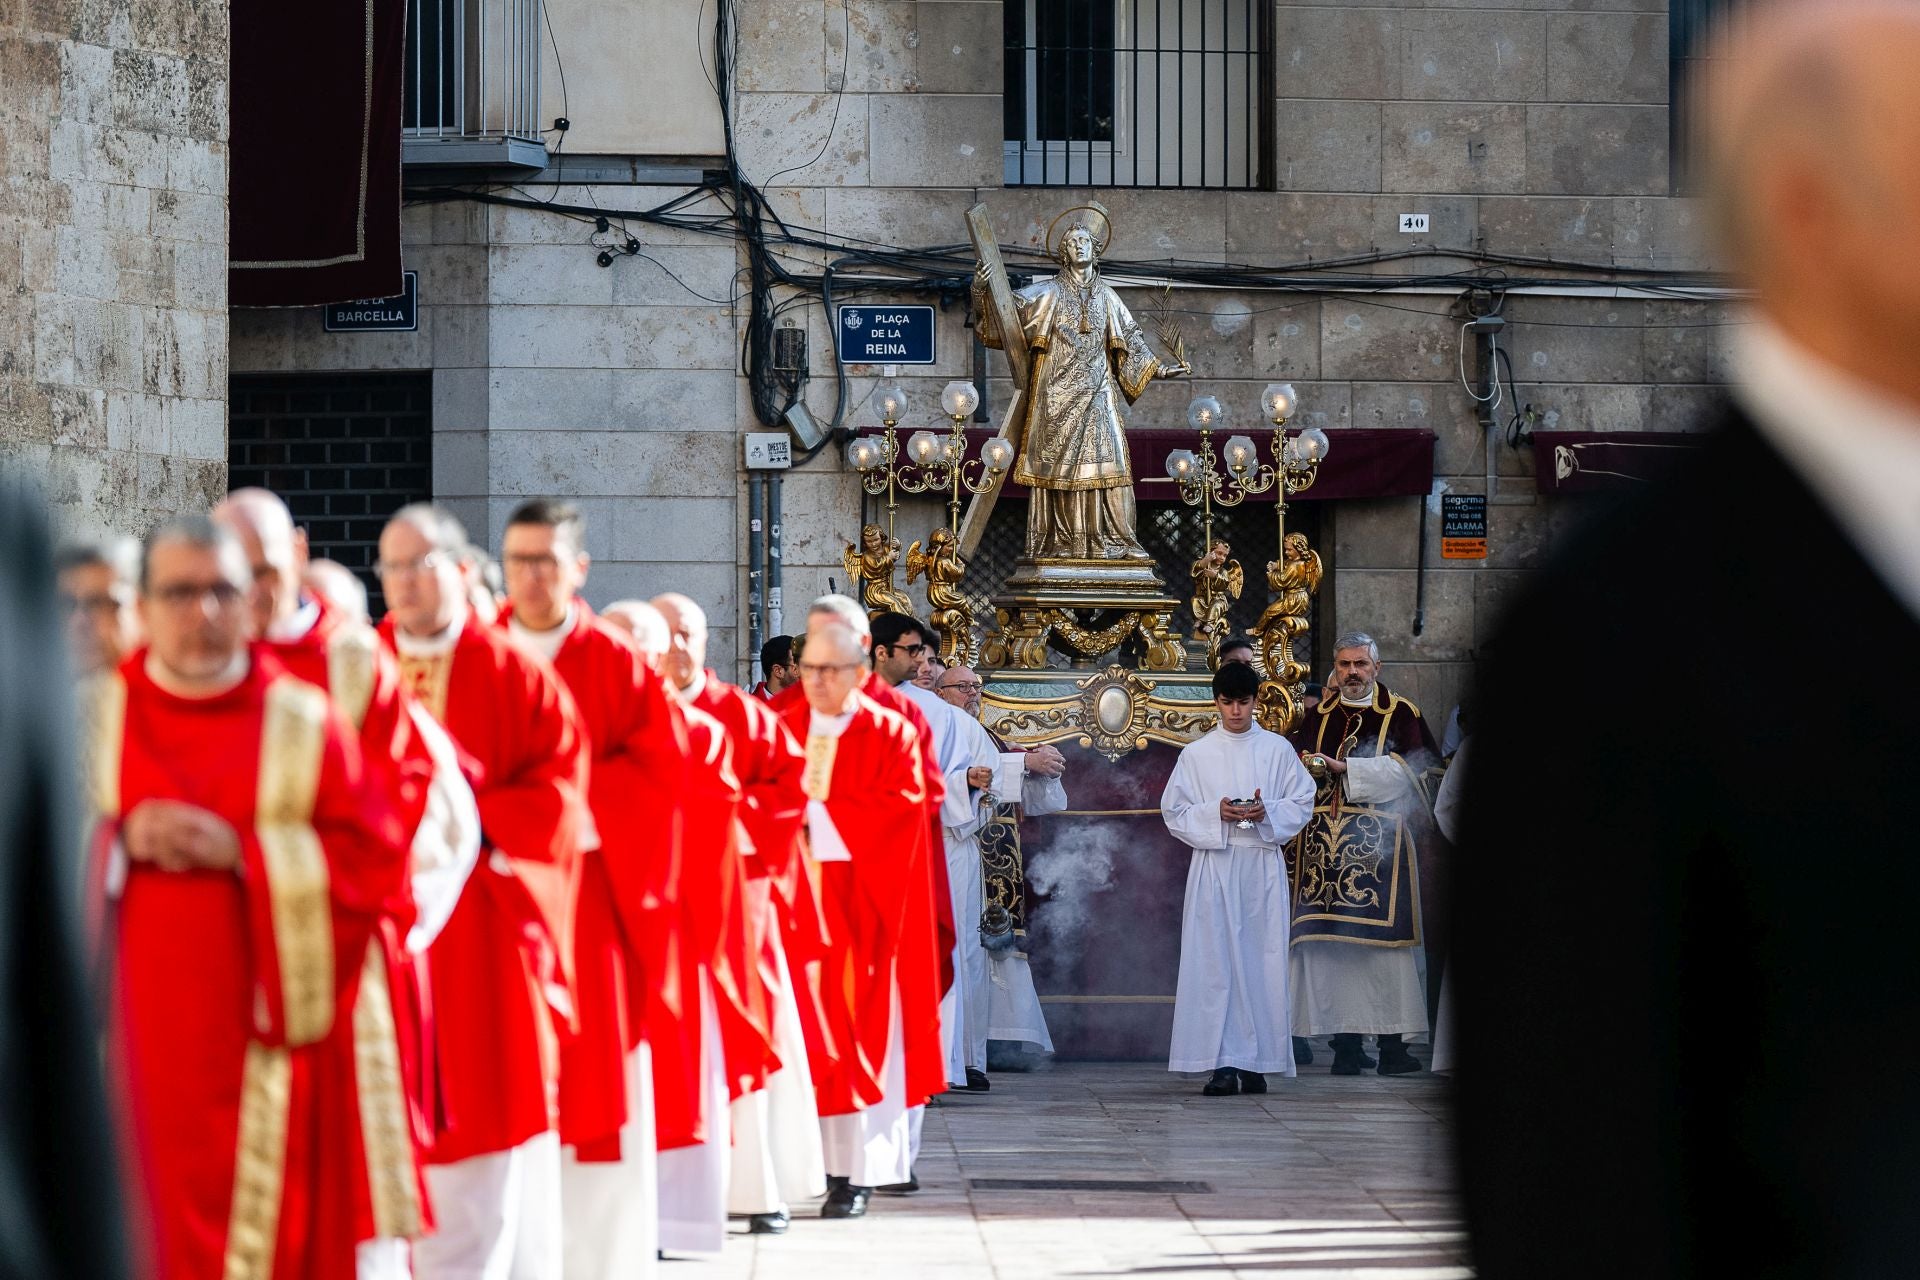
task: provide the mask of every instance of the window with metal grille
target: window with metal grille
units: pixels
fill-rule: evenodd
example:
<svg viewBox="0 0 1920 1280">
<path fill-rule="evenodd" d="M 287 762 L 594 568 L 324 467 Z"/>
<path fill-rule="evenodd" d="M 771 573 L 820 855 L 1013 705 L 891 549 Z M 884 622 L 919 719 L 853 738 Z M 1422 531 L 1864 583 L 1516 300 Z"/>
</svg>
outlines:
<svg viewBox="0 0 1920 1280">
<path fill-rule="evenodd" d="M 1738 0 L 1669 0 L 1669 59 L 1670 191 L 1674 196 L 1698 194 L 1705 175 L 1696 135 L 1698 123 L 1688 117 L 1687 104 L 1699 78 L 1714 74 L 1714 39 L 1724 22 L 1737 34 L 1743 7 Z"/>
<path fill-rule="evenodd" d="M 1234 508 L 1215 508 L 1213 515 L 1213 536 L 1229 541 L 1232 556 L 1243 565 L 1246 586 L 1240 599 L 1231 603 L 1227 617 L 1233 634 L 1248 635 L 1273 596 L 1266 586 L 1266 564 L 1278 557 L 1278 530 L 1273 505 L 1248 503 Z M 1199 509 L 1180 503 L 1141 499 L 1137 504 L 1140 543 L 1155 559 L 1169 594 L 1186 603 L 1192 596 L 1191 564 L 1201 556 L 1205 530 Z M 961 584 L 982 630 L 990 630 L 995 615 L 987 599 L 1000 591 L 1025 549 L 1027 506 L 1024 499 L 1003 498 L 996 506 Z M 1293 502 L 1288 508 L 1288 532 L 1303 532 L 1317 548 L 1320 540 L 1319 506 L 1310 502 Z M 1176 615 L 1174 629 L 1183 635 L 1192 634 L 1192 612 L 1184 608 Z M 1320 620 L 1320 598 L 1315 596 L 1311 634 L 1317 634 Z M 1055 655 L 1055 665 L 1066 666 L 1066 658 Z"/>
<path fill-rule="evenodd" d="M 1259 0 L 1005 0 L 1004 181 L 1009 186 L 1073 186 L 1266 188 L 1270 181 L 1272 8 Z"/>
<path fill-rule="evenodd" d="M 379 535 L 387 517 L 402 505 L 431 498 L 431 372 L 237 375 L 230 381 L 229 483 L 233 488 L 259 486 L 278 493 L 307 534 L 311 555 L 337 561 L 355 572 L 367 586 L 376 618 L 384 606 L 374 571 Z"/>
</svg>

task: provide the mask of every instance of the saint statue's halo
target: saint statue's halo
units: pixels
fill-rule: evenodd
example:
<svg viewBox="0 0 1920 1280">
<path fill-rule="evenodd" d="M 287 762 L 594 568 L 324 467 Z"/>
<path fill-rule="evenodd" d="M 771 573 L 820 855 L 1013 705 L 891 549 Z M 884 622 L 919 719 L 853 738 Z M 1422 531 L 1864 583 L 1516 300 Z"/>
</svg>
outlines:
<svg viewBox="0 0 1920 1280">
<path fill-rule="evenodd" d="M 1061 213 L 1049 224 L 1045 239 L 1045 247 L 1049 258 L 1058 259 L 1060 250 L 1060 242 L 1074 226 L 1085 226 L 1094 237 L 1096 256 L 1104 255 L 1110 241 L 1112 232 L 1110 217 L 1105 207 L 1095 202 L 1069 208 Z"/>
</svg>

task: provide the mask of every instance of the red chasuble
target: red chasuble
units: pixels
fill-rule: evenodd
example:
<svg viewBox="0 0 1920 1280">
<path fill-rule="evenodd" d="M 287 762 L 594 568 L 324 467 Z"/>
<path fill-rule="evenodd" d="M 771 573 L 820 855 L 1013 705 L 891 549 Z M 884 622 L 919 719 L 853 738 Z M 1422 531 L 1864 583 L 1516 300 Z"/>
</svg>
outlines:
<svg viewBox="0 0 1920 1280">
<path fill-rule="evenodd" d="M 817 966 L 826 946 L 825 928 L 799 832 L 805 809 L 803 750 L 785 724 L 762 701 L 708 671 L 692 704 L 721 723 L 727 732 L 734 768 L 742 788 L 741 818 L 749 845 L 744 849 L 746 916 L 752 936 L 748 939 L 760 968 L 760 981 L 770 994 L 777 984 L 775 937 L 786 955 L 803 1023 L 824 1027 L 818 1004 Z"/>
<path fill-rule="evenodd" d="M 153 1272 L 163 1280 L 225 1276 L 352 1277 L 354 1239 L 316 1220 L 316 1193 L 357 1176 L 320 1137 L 353 1118 L 323 1106 L 314 1076 L 325 1066 L 322 1049 L 337 1024 L 349 1020 L 375 922 L 404 908 L 405 850 L 393 843 L 382 797 L 367 785 L 354 735 L 320 690 L 291 676 L 263 649 L 254 649 L 250 673 L 234 689 L 208 699 L 183 699 L 161 689 L 145 673 L 146 651 L 135 653 L 105 688 L 89 772 L 106 842 L 116 840 L 120 819 L 150 800 L 181 801 L 210 811 L 231 823 L 240 839 L 239 869 L 169 872 L 145 862 L 131 862 L 118 902 L 109 1033 L 144 1211 L 133 1219 L 151 1225 Z"/>
<path fill-rule="evenodd" d="M 557 1124 L 558 1042 L 553 1018 L 570 1025 L 573 919 L 581 852 L 598 842 L 586 800 L 588 757 L 585 734 L 572 699 L 549 666 L 470 614 L 451 651 L 432 658 L 399 658 L 404 679 L 460 748 L 482 819 L 482 857 L 428 956 L 443 1113 L 431 1160 L 443 1164 L 510 1149 Z M 392 617 L 382 623 L 382 637 L 394 647 Z"/>
<path fill-rule="evenodd" d="M 842 1051 L 815 1074 L 817 1100 L 821 1115 L 847 1114 L 880 1101 L 894 982 L 900 985 L 910 1104 L 944 1090 L 944 1063 L 939 1053 L 938 996 L 932 986 L 930 889 L 926 869 L 925 782 L 918 735 L 907 720 L 862 696 L 846 729 L 838 738 L 810 738 L 811 710 L 804 701 L 789 705 L 782 716 L 791 731 L 807 741 L 806 793 L 823 802 L 852 859 L 820 865 L 821 888 L 830 941 L 822 969 L 822 988 L 829 1029 Z M 930 1034 L 935 1049 L 931 1066 L 916 1062 L 912 1047 Z"/>
<path fill-rule="evenodd" d="M 322 1050 L 329 1063 L 317 1083 L 330 1096 L 329 1107 L 354 1118 L 327 1131 L 323 1139 L 340 1145 L 339 1165 L 356 1171 L 349 1184 L 328 1188 L 334 1198 L 351 1197 L 323 1212 L 348 1214 L 354 1239 L 418 1236 L 433 1225 L 423 1175 L 433 1136 L 432 1073 L 420 996 L 422 972 L 404 945 L 415 916 L 410 880 L 404 880 L 397 911 L 381 919 L 362 961 L 362 984 L 351 1018 L 339 1021 Z M 389 838 L 398 847 L 409 850 L 425 806 L 434 764 L 411 719 L 411 697 L 404 689 L 397 664 L 371 628 L 341 616 L 317 598 L 318 620 L 301 639 L 264 645 L 291 673 L 326 692 L 358 736 L 368 782 L 381 791 L 394 824 Z"/>
<path fill-rule="evenodd" d="M 620 1159 L 619 1130 L 629 1117 L 625 1062 L 641 1041 L 647 1008 L 648 973 L 671 973 L 669 958 L 681 943 L 674 885 L 678 872 L 682 796 L 687 773 L 687 731 L 680 709 L 626 635 L 595 616 L 583 601 L 575 601 L 576 619 L 552 661 L 582 717 L 591 752 L 589 799 L 602 844 L 583 856 L 574 950 L 577 1031 L 563 1039 L 561 1055 L 560 1134 L 582 1160 L 609 1161 Z M 678 1014 L 677 998 L 662 1012 Z"/>
</svg>

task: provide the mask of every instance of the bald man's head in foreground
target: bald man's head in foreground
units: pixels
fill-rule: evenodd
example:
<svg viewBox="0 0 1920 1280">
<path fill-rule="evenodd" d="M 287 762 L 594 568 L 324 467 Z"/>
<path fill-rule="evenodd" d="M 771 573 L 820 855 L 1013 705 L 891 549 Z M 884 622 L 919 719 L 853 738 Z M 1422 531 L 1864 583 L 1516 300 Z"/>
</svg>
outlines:
<svg viewBox="0 0 1920 1280">
<path fill-rule="evenodd" d="M 1712 168 L 1712 205 L 1727 266 L 1758 294 L 1758 308 L 1786 336 L 1822 360 L 1911 403 L 1920 404 L 1920 255 L 1911 248 L 1911 229 L 1920 218 L 1920 86 L 1920 5 L 1894 0 L 1767 0 L 1747 6 L 1747 20 L 1731 34 L 1722 31 L 1710 75 L 1691 89 L 1705 124 L 1704 142 Z"/>
<path fill-rule="evenodd" d="M 806 651 L 800 665 L 803 690 L 812 710 L 825 715 L 839 715 L 852 710 L 867 667 L 867 654 L 862 636 L 849 626 L 810 619 Z"/>
<path fill-rule="evenodd" d="M 602 619 L 630 635 L 649 666 L 655 673 L 661 673 L 663 662 L 672 644 L 671 632 L 666 620 L 652 604 L 638 600 L 622 600 L 610 603 L 601 612 Z"/>
</svg>

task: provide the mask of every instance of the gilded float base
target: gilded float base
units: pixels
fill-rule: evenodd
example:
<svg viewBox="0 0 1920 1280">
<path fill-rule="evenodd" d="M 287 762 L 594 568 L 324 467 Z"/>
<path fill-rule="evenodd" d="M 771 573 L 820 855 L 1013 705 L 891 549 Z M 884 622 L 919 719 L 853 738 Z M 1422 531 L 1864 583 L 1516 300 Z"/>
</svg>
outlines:
<svg viewBox="0 0 1920 1280">
<path fill-rule="evenodd" d="M 1185 652 L 1170 625 L 1181 603 L 1169 595 L 1151 562 L 1131 560 L 1038 560 L 1022 558 L 1003 590 L 989 600 L 996 613 L 997 630 L 986 638 L 982 657 L 986 666 L 1045 670 L 1050 648 L 1084 662 L 1098 659 L 1137 639 L 1144 669 L 1173 672 L 1185 668 Z"/>
</svg>

